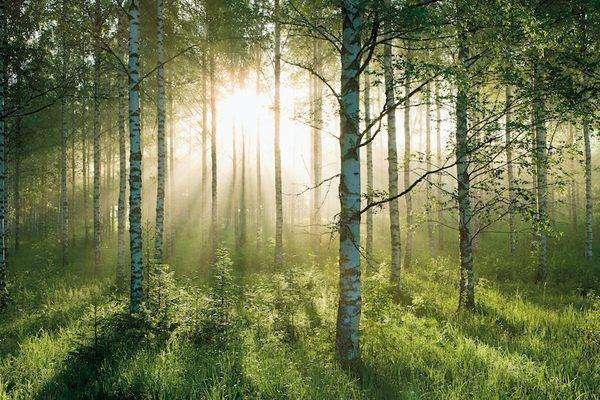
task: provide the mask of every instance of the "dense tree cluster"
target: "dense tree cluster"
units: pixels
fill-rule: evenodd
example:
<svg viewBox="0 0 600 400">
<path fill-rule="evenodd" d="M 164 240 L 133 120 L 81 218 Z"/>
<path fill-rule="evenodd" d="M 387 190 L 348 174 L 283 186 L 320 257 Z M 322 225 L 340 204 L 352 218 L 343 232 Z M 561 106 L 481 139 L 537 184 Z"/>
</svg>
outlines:
<svg viewBox="0 0 600 400">
<path fill-rule="evenodd" d="M 360 358 L 361 279 L 382 263 L 387 267 L 395 301 L 404 295 L 403 273 L 417 267 L 417 253 L 433 258 L 458 249 L 458 310 L 465 313 L 476 309 L 477 249 L 486 234 L 508 236 L 507 257 L 516 255 L 518 247 L 528 248 L 536 261 L 531 284 L 548 280 L 552 238 L 560 231 L 584 237 L 580 250 L 591 267 L 594 261 L 594 142 L 599 120 L 600 6 L 594 1 L 435 0 L 251 0 L 4 1 L 0 3 L 0 305 L 5 307 L 11 296 L 11 254 L 36 241 L 57 241 L 62 266 L 78 262 L 69 253 L 82 241 L 93 253 L 95 270 L 115 259 L 116 291 L 129 293 L 131 313 L 138 313 L 146 297 L 144 280 L 150 266 L 176 262 L 177 240 L 186 224 L 200 231 L 194 251 L 199 265 L 214 265 L 223 246 L 234 248 L 240 265 L 250 266 L 259 254 L 268 252 L 273 270 L 287 269 L 292 258 L 312 256 L 318 265 L 327 253 L 322 237 L 332 234 L 338 240 L 339 284 L 336 335 L 337 356 L 343 365 L 351 365 Z M 295 136 L 290 120 L 297 120 L 307 129 L 309 164 L 290 166 Z M 221 109 L 247 86 L 256 93 L 243 99 L 224 117 Z M 294 186 L 301 169 L 309 176 L 308 184 Z M 262 113 L 249 114 L 241 108 L 258 108 L 265 97 Z M 332 138 L 339 145 L 335 153 L 324 142 Z M 125 284 L 130 264 L 130 290 Z"/>
</svg>

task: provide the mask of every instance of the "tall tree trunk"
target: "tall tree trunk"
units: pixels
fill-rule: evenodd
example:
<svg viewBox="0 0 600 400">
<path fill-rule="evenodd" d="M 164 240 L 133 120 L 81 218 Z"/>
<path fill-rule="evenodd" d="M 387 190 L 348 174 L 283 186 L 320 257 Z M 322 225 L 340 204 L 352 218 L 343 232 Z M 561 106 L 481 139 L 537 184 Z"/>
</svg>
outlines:
<svg viewBox="0 0 600 400">
<path fill-rule="evenodd" d="M 6 206 L 7 202 L 6 173 L 6 130 L 4 114 L 5 112 L 5 91 L 7 82 L 5 45 L 6 31 L 6 9 L 7 3 L 3 1 L 0 4 L 0 310 L 5 309 L 7 298 L 7 287 L 6 283 L 7 275 L 6 242 Z"/>
<path fill-rule="evenodd" d="M 383 61 L 385 88 L 385 107 L 387 114 L 387 125 L 388 141 L 387 145 L 388 163 L 388 188 L 389 196 L 394 199 L 389 202 L 390 233 L 391 259 L 390 265 L 391 273 L 391 279 L 396 288 L 398 294 L 401 288 L 400 277 L 400 258 L 401 254 L 400 241 L 399 210 L 399 201 L 396 197 L 398 193 L 398 163 L 397 158 L 395 100 L 395 86 L 392 60 L 393 56 L 392 51 L 392 43 L 384 43 Z M 386 4 L 390 4 L 390 0 L 386 0 Z"/>
<path fill-rule="evenodd" d="M 586 201 L 585 216 L 585 230 L 586 234 L 585 245 L 585 256 L 588 261 L 591 261 L 593 256 L 593 205 L 592 182 L 591 148 L 590 143 L 590 126 L 589 117 L 585 116 L 583 120 L 584 153 L 585 159 L 585 197 Z"/>
<path fill-rule="evenodd" d="M 260 120 L 259 113 L 257 113 L 256 128 L 256 204 L 256 230 L 257 234 L 256 245 L 257 250 L 259 250 L 263 236 L 263 215 L 264 209 L 262 193 L 261 159 L 260 134 Z M 259 67 L 257 67 L 256 76 L 256 89 L 257 97 L 260 93 L 260 84 Z"/>
<path fill-rule="evenodd" d="M 168 134 L 169 138 L 168 142 L 169 146 L 168 150 L 169 154 L 167 163 L 168 167 L 168 205 L 167 211 L 169 224 L 168 235 L 168 250 L 170 254 L 173 254 L 175 242 L 177 211 L 177 204 L 175 194 L 174 161 L 174 149 L 175 145 L 174 126 L 175 119 L 174 106 L 174 88 L 172 84 L 170 87 L 170 93 L 168 101 L 168 112 L 169 117 L 168 126 Z"/>
<path fill-rule="evenodd" d="M 470 175 L 468 169 L 470 161 L 468 140 L 467 91 L 466 83 L 462 80 L 467 78 L 463 76 L 459 81 L 457 87 L 456 110 L 456 154 L 457 176 L 458 183 L 457 192 L 459 215 L 460 276 L 459 299 L 459 309 L 473 310 L 475 306 L 474 295 L 474 281 L 473 258 L 471 224 L 472 218 L 472 213 L 470 193 Z M 463 75 L 466 75 L 466 62 L 468 55 L 464 35 L 459 38 L 459 69 Z"/>
<path fill-rule="evenodd" d="M 442 166 L 443 162 L 442 155 L 442 151 L 441 106 L 441 99 L 439 91 L 440 85 L 440 80 L 436 81 L 435 90 L 436 116 L 436 156 L 438 168 Z M 437 196 L 438 206 L 438 251 L 442 250 L 444 245 L 443 224 L 444 213 L 443 210 L 443 174 L 441 172 L 437 174 L 437 180 L 438 192 Z"/>
<path fill-rule="evenodd" d="M 232 175 L 230 185 L 225 218 L 225 230 L 227 231 L 230 226 L 233 217 L 233 221 L 234 230 L 237 229 L 236 223 L 237 221 L 237 208 L 235 202 L 235 198 L 237 175 L 237 160 L 236 137 L 237 135 L 235 121 L 232 128 Z"/>
<path fill-rule="evenodd" d="M 319 79 L 313 74 L 310 74 L 313 98 L 311 100 L 312 110 L 311 114 L 312 120 L 311 126 L 312 156 L 312 167 L 313 183 L 314 189 L 312 195 L 312 207 L 311 220 L 310 224 L 312 228 L 313 242 L 313 250 L 318 264 L 321 242 L 321 231 L 320 227 L 321 223 L 321 215 L 320 211 L 321 205 L 321 188 L 320 184 L 322 179 L 322 141 L 321 137 L 323 105 L 322 85 Z M 320 49 L 319 42 L 315 39 L 313 42 L 313 67 L 319 73 L 321 72 Z"/>
<path fill-rule="evenodd" d="M 409 64 L 407 70 L 404 85 L 404 91 L 406 98 L 404 102 L 404 148 L 403 171 L 404 189 L 406 190 L 410 187 L 411 149 L 410 112 L 410 99 L 408 95 L 410 91 L 410 76 L 411 68 Z M 406 218 L 406 240 L 403 267 L 409 270 L 411 266 L 412 254 L 413 226 L 412 196 L 410 190 L 405 194 Z M 412 57 L 410 48 L 407 52 L 407 59 L 410 64 Z"/>
<path fill-rule="evenodd" d="M 362 17 L 361 2 L 357 0 L 343 0 L 342 4 L 343 24 L 342 29 L 340 119 L 340 151 L 341 169 L 339 189 L 340 208 L 339 231 L 339 296 L 336 332 L 336 345 L 338 356 L 342 364 L 350 366 L 359 359 L 359 326 L 361 310 L 360 232 L 360 217 L 361 189 L 359 148 L 360 143 L 359 120 L 359 73 Z"/>
<path fill-rule="evenodd" d="M 100 75 L 100 26 L 101 22 L 100 9 L 100 0 L 96 0 L 95 21 L 94 25 L 95 37 L 93 79 L 93 177 L 93 225 L 94 247 L 94 271 L 98 271 L 101 261 L 101 228 L 100 191 L 101 169 L 101 153 L 100 105 L 99 83 Z"/>
<path fill-rule="evenodd" d="M 428 244 L 430 257 L 433 257 L 435 253 L 434 228 L 432 210 L 432 185 L 428 179 L 426 190 L 426 197 L 425 201 L 426 207 L 427 221 Z M 431 88 L 429 83 L 427 83 L 426 92 L 426 148 L 425 152 L 426 156 L 426 167 L 427 171 L 431 171 L 432 161 L 431 138 Z"/>
<path fill-rule="evenodd" d="M 369 126 L 371 122 L 370 110 L 371 106 L 371 99 L 370 88 L 371 84 L 370 79 L 370 69 L 367 67 L 364 74 L 364 84 L 365 86 L 363 94 L 364 117 L 366 130 L 365 135 L 365 141 L 367 142 L 366 151 L 367 192 L 366 199 L 368 204 L 373 201 L 373 184 L 374 180 L 373 171 L 373 152 L 371 130 Z M 366 213 L 366 236 L 365 251 L 367 263 L 370 265 L 373 261 L 373 212 L 372 208 L 369 208 Z"/>
<path fill-rule="evenodd" d="M 74 111 L 71 114 L 71 132 L 72 130 L 71 139 L 71 198 L 70 200 L 72 205 L 70 210 L 69 221 L 72 221 L 69 224 L 71 239 L 71 243 L 75 243 L 75 207 L 76 201 L 75 197 L 76 187 L 76 135 L 75 120 L 76 116 Z"/>
<path fill-rule="evenodd" d="M 578 191 L 576 175 L 576 164 L 574 156 L 570 156 L 569 161 L 570 172 L 572 175 L 570 182 L 569 189 L 569 198 L 570 196 L 569 207 L 570 221 L 572 226 L 573 232 L 577 232 L 578 226 Z M 568 144 L 571 150 L 575 149 L 575 140 L 574 133 L 573 124 L 569 123 L 567 128 L 568 140 Z"/>
<path fill-rule="evenodd" d="M 157 60 L 158 64 L 157 69 L 157 187 L 156 206 L 155 259 L 157 263 L 162 263 L 163 259 L 163 253 L 165 198 L 165 159 L 166 155 L 165 134 L 165 88 L 164 65 L 164 5 L 163 0 L 157 0 Z"/>
<path fill-rule="evenodd" d="M 63 267 L 67 264 L 68 232 L 68 208 L 67 185 L 67 112 L 66 97 L 67 93 L 64 89 L 61 94 L 60 111 L 61 115 L 60 140 L 60 205 L 60 232 L 61 254 L 61 263 Z M 62 82 L 66 82 L 67 61 L 64 26 L 62 27 L 61 60 L 61 78 Z M 63 18 L 65 17 L 64 2 L 62 2 L 62 10 Z"/>
<path fill-rule="evenodd" d="M 211 260 L 216 261 L 216 254 L 217 246 L 219 242 L 218 235 L 219 234 L 217 225 L 218 221 L 217 186 L 217 141 L 217 118 L 216 95 L 215 68 L 214 54 L 210 54 L 210 97 L 211 119 L 211 236 L 212 240 L 211 253 Z"/>
<path fill-rule="evenodd" d="M 202 204 L 201 205 L 202 217 L 205 216 L 208 188 L 207 189 L 208 176 L 207 153 L 208 129 L 208 112 L 207 89 L 207 82 L 206 63 L 204 59 L 203 65 L 204 69 L 202 72 L 202 110 L 201 133 L 201 156 L 202 160 L 201 175 L 201 189 L 202 193 L 201 200 Z"/>
<path fill-rule="evenodd" d="M 548 210 L 547 189 L 548 154 L 546 134 L 544 103 L 541 91 L 541 67 L 537 61 L 534 67 L 533 114 L 535 137 L 535 152 L 534 156 L 536 168 L 536 181 L 537 185 L 536 189 L 537 211 L 536 231 L 537 237 L 538 265 L 536 275 L 537 282 L 545 280 L 547 273 L 548 262 L 547 249 Z"/>
<path fill-rule="evenodd" d="M 140 311 L 142 296 L 143 261 L 142 246 L 141 206 L 142 192 L 142 163 L 140 117 L 139 84 L 139 57 L 140 17 L 139 0 L 131 0 L 128 13 L 129 17 L 129 123 L 130 145 L 130 167 L 129 184 L 130 188 L 129 203 L 130 241 L 131 265 L 130 310 L 133 314 Z"/>
<path fill-rule="evenodd" d="M 22 119 L 17 117 L 15 130 L 14 151 L 14 175 L 13 179 L 14 211 L 14 223 L 13 227 L 14 231 L 14 250 L 16 254 L 20 248 L 20 236 L 21 214 L 21 195 L 20 190 L 21 168 L 21 142 L 20 144 L 21 127 Z"/>
<path fill-rule="evenodd" d="M 118 91 L 117 108 L 118 106 L 118 140 L 119 162 L 119 186 L 117 212 L 117 259 L 116 282 L 118 291 L 123 291 L 125 286 L 125 233 L 126 225 L 125 221 L 126 211 L 126 189 L 127 169 L 126 165 L 127 159 L 125 129 L 125 120 L 127 88 L 126 87 L 125 75 L 119 77 L 119 80 L 117 85 Z M 124 17 L 119 17 L 119 39 L 121 43 L 121 54 L 125 55 L 127 52 L 127 42 L 125 34 L 126 28 Z"/>
<path fill-rule="evenodd" d="M 274 147 L 275 191 L 275 206 L 276 210 L 275 231 L 275 267 L 283 267 L 283 219 L 282 186 L 281 156 L 280 143 L 280 120 L 281 116 L 280 103 L 280 79 L 281 69 L 280 38 L 280 23 L 278 22 L 279 4 L 279 0 L 274 0 L 276 16 L 277 21 L 275 22 L 274 36 L 275 41 L 274 46 L 274 73 L 275 77 L 274 98 Z"/>
<path fill-rule="evenodd" d="M 247 227 L 246 214 L 247 209 L 246 202 L 246 184 L 245 143 L 244 137 L 242 142 L 241 177 L 240 187 L 239 206 L 239 213 L 237 239 L 237 247 L 238 251 L 243 250 L 246 242 L 246 225 Z"/>
<path fill-rule="evenodd" d="M 83 193 L 83 209 L 84 231 L 84 236 L 86 244 L 89 242 L 89 218 L 88 207 L 89 195 L 88 191 L 89 183 L 89 164 L 88 145 L 87 141 L 88 137 L 88 133 L 87 118 L 84 123 L 82 139 L 82 157 Z"/>
<path fill-rule="evenodd" d="M 513 150 L 512 126 L 513 122 L 512 103 L 514 95 L 512 86 L 508 85 L 506 88 L 506 112 L 505 131 L 506 149 L 507 169 L 508 191 L 508 225 L 509 253 L 514 256 L 516 249 L 515 205 L 516 197 L 514 182 L 514 174 L 512 148 Z"/>
</svg>

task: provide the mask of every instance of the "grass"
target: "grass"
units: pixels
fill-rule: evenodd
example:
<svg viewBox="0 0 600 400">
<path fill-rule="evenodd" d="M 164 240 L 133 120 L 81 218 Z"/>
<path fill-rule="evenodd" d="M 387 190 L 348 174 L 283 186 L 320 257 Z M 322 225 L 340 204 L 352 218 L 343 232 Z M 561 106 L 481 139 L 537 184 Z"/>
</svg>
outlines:
<svg viewBox="0 0 600 400">
<path fill-rule="evenodd" d="M 404 297 L 400 304 L 392 302 L 386 264 L 380 265 L 364 277 L 363 314 L 361 325 L 362 361 L 355 371 L 341 370 L 336 361 L 333 348 L 336 302 L 336 267 L 332 261 L 318 267 L 302 261 L 283 272 L 272 271 L 258 260 L 217 270 L 210 279 L 192 279 L 190 270 L 166 277 L 160 301 L 138 318 L 128 318 L 125 297 L 113 294 L 111 259 L 95 278 L 92 273 L 84 244 L 72 250 L 81 263 L 59 269 L 50 249 L 41 248 L 14 257 L 15 276 L 11 290 L 14 295 L 10 310 L 2 316 L 0 327 L 0 399 L 243 399 L 600 399 L 600 298 L 596 292 L 598 267 L 576 266 L 566 258 L 555 257 L 548 285 L 532 285 L 527 253 L 509 260 L 502 249 L 482 246 L 478 254 L 477 312 L 456 313 L 457 268 L 453 259 L 441 257 L 425 262 L 423 257 L 403 278 Z M 563 240 L 566 250 L 571 244 Z"/>
</svg>

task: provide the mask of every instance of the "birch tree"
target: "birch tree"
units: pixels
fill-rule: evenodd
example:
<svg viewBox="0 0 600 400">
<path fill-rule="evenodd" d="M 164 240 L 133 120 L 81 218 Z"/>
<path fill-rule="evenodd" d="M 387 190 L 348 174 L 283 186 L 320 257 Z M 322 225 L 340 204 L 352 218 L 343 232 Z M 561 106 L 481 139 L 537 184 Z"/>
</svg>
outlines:
<svg viewBox="0 0 600 400">
<path fill-rule="evenodd" d="M 6 10 L 7 2 L 2 1 L 0 4 L 0 310 L 5 308 L 7 300 L 7 287 L 6 283 L 7 275 L 6 242 L 6 202 L 7 196 L 6 189 L 6 137 L 5 114 L 5 103 L 7 75 L 6 72 L 6 22 Z"/>
<path fill-rule="evenodd" d="M 366 197 L 367 203 L 371 203 L 373 200 L 373 186 L 374 182 L 373 165 L 373 152 L 371 132 L 370 126 L 371 122 L 371 115 L 370 111 L 371 107 L 371 90 L 370 73 L 368 66 L 364 73 L 364 89 L 363 93 L 364 123 L 366 128 L 365 133 L 365 141 L 367 142 L 366 151 L 366 166 L 367 178 Z M 365 251 L 367 262 L 370 264 L 373 260 L 373 209 L 368 209 L 366 213 L 366 230 Z"/>
<path fill-rule="evenodd" d="M 395 198 L 389 202 L 390 240 L 390 247 L 391 260 L 390 265 L 392 282 L 396 287 L 398 294 L 400 290 L 400 259 L 401 255 L 400 240 L 399 209 L 399 201 L 396 196 L 398 195 L 398 169 L 396 135 L 396 107 L 394 74 L 392 60 L 393 60 L 392 39 L 388 38 L 386 42 L 383 46 L 383 61 L 385 92 L 385 109 L 387 113 L 387 144 L 388 166 L 388 190 L 390 198 Z M 390 0 L 386 0 L 386 5 L 390 6 Z"/>
<path fill-rule="evenodd" d="M 336 335 L 336 347 L 342 365 L 351 365 L 359 359 L 359 326 L 361 307 L 360 253 L 360 219 L 361 185 L 360 168 L 359 95 L 360 61 L 362 18 L 362 2 L 358 0 L 343 0 L 341 4 L 342 18 L 341 69 L 340 116 L 340 151 L 341 171 L 339 187 L 340 210 L 339 225 L 339 294 Z"/>
<path fill-rule="evenodd" d="M 157 181 L 155 241 L 155 259 L 157 263 L 162 263 L 163 257 L 163 253 L 165 198 L 165 172 L 166 163 L 165 159 L 166 155 L 165 134 L 165 110 L 166 106 L 165 91 L 164 64 L 165 60 L 164 53 L 164 5 L 163 0 L 156 0 L 157 12 L 157 113 Z M 172 199 L 170 199 L 172 207 Z M 172 180 L 169 184 L 172 185 Z"/>
<path fill-rule="evenodd" d="M 534 158 L 535 166 L 536 186 L 535 190 L 537 207 L 536 214 L 536 229 L 538 258 L 536 276 L 536 281 L 541 281 L 545 280 L 547 274 L 548 260 L 548 240 L 547 236 L 548 220 L 547 189 L 548 153 L 546 136 L 546 132 L 542 86 L 542 74 L 540 60 L 535 57 L 533 68 L 533 92 L 532 107 L 534 138 Z"/>
<path fill-rule="evenodd" d="M 139 85 L 139 48 L 140 26 L 140 15 L 139 0 L 131 0 L 129 6 L 129 61 L 128 65 L 129 77 L 129 118 L 130 152 L 129 183 L 130 188 L 129 203 L 130 241 L 131 265 L 130 310 L 133 314 L 140 311 L 142 296 L 143 257 L 142 250 L 141 204 L 142 190 L 142 162 L 141 143 Z"/>
<path fill-rule="evenodd" d="M 460 264 L 459 309 L 473 310 L 475 306 L 474 295 L 474 281 L 471 223 L 472 215 L 470 192 L 470 175 L 468 170 L 470 159 L 469 152 L 468 125 L 467 115 L 468 87 L 466 65 L 468 54 L 465 34 L 460 31 L 458 39 L 458 76 L 456 102 L 456 148 L 457 194 L 459 217 L 459 240 Z"/>
</svg>

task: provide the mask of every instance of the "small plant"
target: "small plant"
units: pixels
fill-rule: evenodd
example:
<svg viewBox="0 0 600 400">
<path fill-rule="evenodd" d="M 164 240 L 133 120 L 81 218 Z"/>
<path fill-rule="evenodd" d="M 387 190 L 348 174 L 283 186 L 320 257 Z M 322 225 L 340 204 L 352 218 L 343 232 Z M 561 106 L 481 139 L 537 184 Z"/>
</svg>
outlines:
<svg viewBox="0 0 600 400">
<path fill-rule="evenodd" d="M 210 279 L 210 289 L 204 316 L 203 321 L 203 328 L 199 335 L 199 339 L 206 342 L 226 343 L 229 340 L 235 329 L 235 320 L 236 314 L 235 310 L 238 288 L 235 282 L 233 274 L 233 265 L 229 253 L 223 249 L 217 249 L 216 261 L 211 270 Z"/>
</svg>

